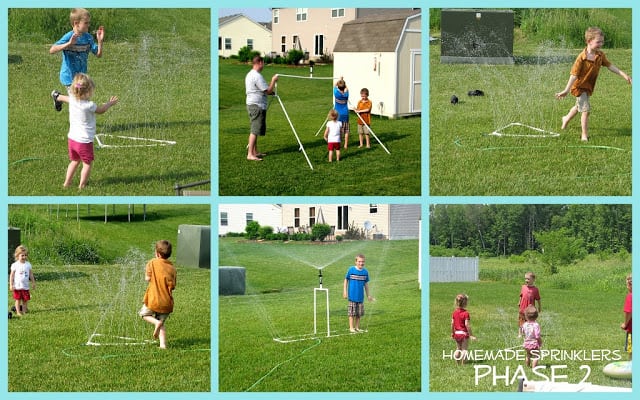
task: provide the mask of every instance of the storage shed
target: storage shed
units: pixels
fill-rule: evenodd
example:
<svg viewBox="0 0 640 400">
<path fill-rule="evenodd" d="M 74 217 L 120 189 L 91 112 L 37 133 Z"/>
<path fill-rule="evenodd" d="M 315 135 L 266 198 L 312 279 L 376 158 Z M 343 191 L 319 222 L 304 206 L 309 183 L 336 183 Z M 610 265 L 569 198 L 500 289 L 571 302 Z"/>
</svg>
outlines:
<svg viewBox="0 0 640 400">
<path fill-rule="evenodd" d="M 350 102 L 354 108 L 360 98 L 360 89 L 365 87 L 369 89 L 369 98 L 372 102 L 372 114 L 394 118 L 402 116 L 421 114 L 421 10 L 409 10 L 396 12 L 391 9 L 389 13 L 366 16 L 343 24 L 334 49 L 334 79 L 343 76 L 350 91 Z"/>
</svg>

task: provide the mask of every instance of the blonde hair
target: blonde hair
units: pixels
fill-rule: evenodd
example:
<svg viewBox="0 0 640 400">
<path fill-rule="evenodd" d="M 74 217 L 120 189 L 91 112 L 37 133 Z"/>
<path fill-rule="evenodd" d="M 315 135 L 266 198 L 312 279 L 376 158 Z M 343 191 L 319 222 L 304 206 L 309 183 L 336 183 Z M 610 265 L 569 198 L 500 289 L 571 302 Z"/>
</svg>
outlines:
<svg viewBox="0 0 640 400">
<path fill-rule="evenodd" d="M 468 296 L 465 294 L 458 294 L 455 298 L 454 302 L 454 306 L 458 308 L 464 308 L 467 306 L 468 302 Z"/>
<path fill-rule="evenodd" d="M 80 100 L 86 100 L 90 99 L 95 89 L 95 84 L 91 78 L 87 74 L 81 73 L 77 73 L 74 77 L 70 89 L 70 93 L 76 98 Z"/>
<path fill-rule="evenodd" d="M 525 272 L 525 278 L 529 278 L 535 281 L 536 277 L 535 273 L 531 272 L 527 272 L 526 274 Z"/>
<path fill-rule="evenodd" d="M 531 305 L 529 305 L 524 311 L 524 315 L 526 320 L 528 321 L 530 320 L 534 321 L 536 320 L 538 316 L 538 312 L 535 306 Z"/>
<path fill-rule="evenodd" d="M 78 22 L 84 20 L 90 19 L 91 17 L 90 13 L 87 9 L 83 8 L 72 8 L 70 14 L 70 22 L 73 27 L 76 22 Z"/>
<path fill-rule="evenodd" d="M 329 112 L 328 117 L 332 120 L 334 121 L 338 119 L 338 113 L 335 109 L 331 109 Z"/>
<path fill-rule="evenodd" d="M 600 36 L 604 36 L 604 35 L 601 29 L 597 27 L 589 27 L 585 32 L 585 40 L 587 43 L 591 40 L 596 38 Z"/>
<path fill-rule="evenodd" d="M 28 251 L 26 247 L 22 245 L 19 245 L 15 250 L 14 255 L 14 259 L 17 260 L 18 260 L 19 255 L 22 254 L 28 255 Z"/>
</svg>

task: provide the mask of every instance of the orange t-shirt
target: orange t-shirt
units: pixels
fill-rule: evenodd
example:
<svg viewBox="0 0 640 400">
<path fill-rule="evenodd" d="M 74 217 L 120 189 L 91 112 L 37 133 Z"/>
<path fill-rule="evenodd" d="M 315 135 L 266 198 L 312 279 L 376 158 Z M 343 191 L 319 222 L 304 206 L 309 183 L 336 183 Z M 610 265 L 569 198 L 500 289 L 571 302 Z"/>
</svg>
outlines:
<svg viewBox="0 0 640 400">
<path fill-rule="evenodd" d="M 362 120 L 359 117 L 356 122 L 360 125 L 364 125 L 362 121 L 363 120 L 368 125 L 370 125 L 370 119 L 371 113 L 370 113 L 372 105 L 371 101 L 367 99 L 368 100 L 360 100 L 357 105 L 357 110 L 362 110 L 369 109 L 369 112 L 358 114 L 362 117 Z"/>
<path fill-rule="evenodd" d="M 603 52 L 599 50 L 596 50 L 594 60 L 588 60 L 587 55 L 586 48 L 577 57 L 572 67 L 570 74 L 576 76 L 577 78 L 571 89 L 571 94 L 577 97 L 581 95 L 585 91 L 590 97 L 593 92 L 599 72 L 601 66 L 609 67 L 611 63 Z"/>
<path fill-rule="evenodd" d="M 175 288 L 177 275 L 176 269 L 170 261 L 162 258 L 154 258 L 148 262 L 145 268 L 146 276 L 150 277 L 149 283 L 144 296 L 144 304 L 150 309 L 158 313 L 170 313 L 173 311 L 174 303 L 172 292 Z"/>
</svg>

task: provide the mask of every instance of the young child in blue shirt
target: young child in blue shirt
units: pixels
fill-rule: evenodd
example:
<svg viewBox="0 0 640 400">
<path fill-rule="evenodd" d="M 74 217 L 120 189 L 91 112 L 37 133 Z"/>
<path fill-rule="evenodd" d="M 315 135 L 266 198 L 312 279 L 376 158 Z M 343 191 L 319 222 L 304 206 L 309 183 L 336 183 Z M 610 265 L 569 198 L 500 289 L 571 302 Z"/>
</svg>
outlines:
<svg viewBox="0 0 640 400">
<path fill-rule="evenodd" d="M 351 333 L 365 332 L 360 327 L 360 322 L 361 318 L 364 314 L 364 300 L 365 292 L 368 301 L 374 301 L 374 298 L 370 295 L 368 281 L 369 283 L 369 274 L 365 268 L 365 257 L 361 254 L 357 254 L 355 261 L 355 266 L 350 267 L 346 274 L 343 285 L 343 298 L 348 299 L 349 329 Z"/>
<path fill-rule="evenodd" d="M 65 34 L 57 42 L 53 44 L 49 50 L 50 54 L 63 53 L 60 74 L 60 81 L 68 90 L 73 80 L 74 76 L 78 73 L 87 73 L 89 53 L 93 53 L 96 57 L 101 58 L 103 51 L 104 27 L 100 26 L 96 32 L 97 44 L 89 31 L 91 16 L 89 11 L 83 8 L 73 8 L 70 14 L 70 21 L 73 29 Z M 56 111 L 61 111 L 64 98 L 59 98 L 60 92 L 55 90 L 51 93 Z"/>
</svg>

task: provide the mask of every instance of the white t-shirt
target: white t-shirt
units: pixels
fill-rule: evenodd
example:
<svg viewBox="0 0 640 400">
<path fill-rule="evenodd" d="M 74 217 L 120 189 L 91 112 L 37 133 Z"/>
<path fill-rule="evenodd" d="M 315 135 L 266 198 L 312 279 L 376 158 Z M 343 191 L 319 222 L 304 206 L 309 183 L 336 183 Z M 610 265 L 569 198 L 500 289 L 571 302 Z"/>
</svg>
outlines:
<svg viewBox="0 0 640 400">
<path fill-rule="evenodd" d="M 327 128 L 329 129 L 327 142 L 330 143 L 340 143 L 341 141 L 341 132 L 342 122 L 340 121 L 335 121 L 331 120 L 326 123 Z"/>
<path fill-rule="evenodd" d="M 247 74 L 245 78 L 246 96 L 246 105 L 259 105 L 263 110 L 267 110 L 267 97 L 265 93 L 269 86 L 261 74 L 252 68 Z"/>
<path fill-rule="evenodd" d="M 92 143 L 94 139 L 96 131 L 96 116 L 95 111 L 97 106 L 94 102 L 87 100 L 78 100 L 73 95 L 69 95 L 69 116 L 70 126 L 68 136 L 68 138 L 80 143 Z"/>
<path fill-rule="evenodd" d="M 24 264 L 19 261 L 15 261 L 11 266 L 11 272 L 15 272 L 14 273 L 13 285 L 15 290 L 29 290 L 30 286 L 30 280 L 29 278 L 32 267 L 31 265 L 27 260 Z"/>
</svg>

